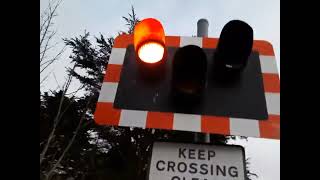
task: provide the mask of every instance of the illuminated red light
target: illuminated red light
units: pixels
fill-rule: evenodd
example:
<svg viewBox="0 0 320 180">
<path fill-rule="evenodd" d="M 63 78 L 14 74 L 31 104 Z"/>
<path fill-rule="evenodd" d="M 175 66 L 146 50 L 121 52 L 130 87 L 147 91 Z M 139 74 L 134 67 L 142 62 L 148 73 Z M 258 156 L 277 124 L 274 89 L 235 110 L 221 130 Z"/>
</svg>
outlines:
<svg viewBox="0 0 320 180">
<path fill-rule="evenodd" d="M 152 18 L 148 18 L 143 20 L 136 25 L 134 29 L 134 45 L 135 51 L 141 61 L 152 64 L 152 63 L 156 63 L 160 61 L 164 58 L 165 50 L 165 35 L 164 30 L 161 24 L 158 20 Z"/>
</svg>

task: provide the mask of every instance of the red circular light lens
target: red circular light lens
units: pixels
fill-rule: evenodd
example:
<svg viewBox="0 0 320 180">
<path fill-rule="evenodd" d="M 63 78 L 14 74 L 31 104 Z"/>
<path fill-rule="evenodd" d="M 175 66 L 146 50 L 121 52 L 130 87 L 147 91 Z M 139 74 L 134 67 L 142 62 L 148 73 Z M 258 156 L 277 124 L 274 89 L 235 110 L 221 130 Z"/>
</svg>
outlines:
<svg viewBox="0 0 320 180">
<path fill-rule="evenodd" d="M 136 25 L 134 29 L 134 45 L 135 51 L 138 56 L 138 58 L 142 61 L 146 63 L 156 63 L 162 60 L 164 56 L 165 50 L 165 37 L 164 30 L 161 24 L 158 20 L 152 18 L 148 18 L 143 20 Z"/>
</svg>

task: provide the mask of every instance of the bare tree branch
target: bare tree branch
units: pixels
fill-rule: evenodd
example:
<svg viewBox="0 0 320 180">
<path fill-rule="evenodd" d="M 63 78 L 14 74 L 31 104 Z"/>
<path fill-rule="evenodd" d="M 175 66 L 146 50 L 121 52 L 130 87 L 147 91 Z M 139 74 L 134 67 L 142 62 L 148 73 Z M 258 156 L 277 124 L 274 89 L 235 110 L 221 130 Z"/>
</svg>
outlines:
<svg viewBox="0 0 320 180">
<path fill-rule="evenodd" d="M 58 44 L 60 43 L 56 42 L 54 45 L 50 45 L 49 47 L 49 44 L 46 50 L 42 50 L 40 53 L 40 54 L 44 54 L 43 53 L 48 51 L 54 47 Z"/>
<path fill-rule="evenodd" d="M 51 27 L 53 18 L 56 16 L 56 11 L 59 5 L 61 4 L 62 0 L 58 0 L 60 1 L 53 1 L 53 5 L 52 6 L 52 1 L 49 1 L 48 9 L 45 10 L 43 14 L 47 16 L 48 18 L 45 22 L 45 24 L 44 22 L 41 28 L 40 26 L 40 37 L 41 35 L 40 41 L 40 47 L 41 47 L 44 40 L 50 27 Z M 51 7 L 54 6 L 53 8 Z M 42 37 L 41 34 L 42 32 Z"/>
<path fill-rule="evenodd" d="M 47 8 L 41 13 L 40 22 L 40 75 L 53 63 L 58 60 L 64 51 L 65 47 L 60 50 L 55 56 L 51 58 L 47 58 L 48 56 L 48 50 L 56 46 L 57 44 L 56 42 L 52 47 L 51 43 L 53 40 L 57 32 L 56 30 L 52 30 L 53 26 L 53 21 L 54 19 L 57 15 L 57 10 L 60 5 L 62 1 L 63 0 L 49 0 L 49 3 Z M 44 79 L 41 80 L 40 84 L 41 84 L 48 78 L 48 74 Z"/>
<path fill-rule="evenodd" d="M 49 72 L 40 82 L 40 87 L 41 85 L 49 76 L 52 72 L 53 70 Z"/>
<path fill-rule="evenodd" d="M 65 155 L 68 151 L 72 145 L 77 135 L 79 130 L 80 130 L 81 126 L 87 111 L 92 98 L 92 96 L 91 96 L 88 101 L 86 105 L 86 107 L 81 117 L 77 127 L 72 138 L 69 142 L 67 146 L 64 150 L 62 154 L 59 158 L 58 160 L 51 169 L 46 176 L 46 179 L 48 180 L 50 179 L 52 174 L 57 167 L 59 165 L 60 165 L 61 160 L 63 159 Z"/>
<path fill-rule="evenodd" d="M 59 84 L 55 75 L 55 73 L 53 73 L 54 78 L 57 84 L 59 89 L 61 89 L 61 88 Z"/>
<path fill-rule="evenodd" d="M 66 94 L 67 95 L 73 94 L 74 97 L 76 93 L 80 90 L 84 88 L 84 86 L 82 84 L 78 89 L 70 93 Z"/>
<path fill-rule="evenodd" d="M 46 12 L 48 8 L 43 12 L 45 13 L 42 13 L 40 21 L 40 37 L 42 32 L 43 32 L 43 27 L 44 29 L 46 22 L 47 24 L 48 19 L 49 19 L 46 13 L 44 12 Z"/>
<path fill-rule="evenodd" d="M 40 145 L 40 146 L 46 142 L 45 140 L 41 142 Z"/>
<path fill-rule="evenodd" d="M 48 47 L 49 43 L 56 33 L 56 31 L 53 31 L 48 37 L 47 39 L 46 37 L 46 42 L 43 50 L 42 53 L 40 52 L 41 57 L 40 58 L 40 64 L 42 62 L 44 58 L 47 51 L 48 51 Z"/>
<path fill-rule="evenodd" d="M 44 159 L 45 155 L 52 140 L 57 126 L 61 118 L 60 113 L 61 115 L 61 110 L 65 95 L 71 83 L 72 77 L 73 76 L 69 75 L 67 80 L 63 87 L 63 92 L 60 101 L 58 109 L 58 111 L 54 120 L 54 123 L 53 128 L 48 138 L 48 140 L 45 147 L 40 155 L 40 167 Z M 73 70 L 75 69 L 76 65 L 76 63 L 73 68 Z"/>
<path fill-rule="evenodd" d="M 46 69 L 54 62 L 59 59 L 59 58 L 65 50 L 66 46 L 63 47 L 65 48 L 62 48 L 60 52 L 54 57 L 50 60 L 47 61 L 42 64 L 40 64 L 40 67 L 44 65 L 45 64 L 47 64 L 45 67 L 40 70 L 40 74 Z"/>
<path fill-rule="evenodd" d="M 72 104 L 74 102 L 71 102 L 71 104 L 70 102 L 61 114 L 59 118 L 62 118 L 64 114 Z M 70 99 L 72 99 L 76 96 L 75 95 L 78 91 L 79 90 L 83 87 L 82 85 L 74 92 L 73 93 L 74 93 L 73 96 L 70 97 Z M 68 94 L 65 94 L 65 96 L 68 95 Z M 69 95 L 70 94 L 72 93 L 69 93 Z"/>
</svg>

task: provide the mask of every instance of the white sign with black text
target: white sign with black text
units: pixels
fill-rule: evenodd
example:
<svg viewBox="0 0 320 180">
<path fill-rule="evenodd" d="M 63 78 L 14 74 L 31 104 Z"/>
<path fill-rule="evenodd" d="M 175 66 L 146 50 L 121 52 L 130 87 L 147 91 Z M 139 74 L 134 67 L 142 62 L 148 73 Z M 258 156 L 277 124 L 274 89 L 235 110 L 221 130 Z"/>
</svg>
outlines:
<svg viewBox="0 0 320 180">
<path fill-rule="evenodd" d="M 155 142 L 153 146 L 152 155 L 149 170 L 149 180 L 245 180 L 245 156 L 243 147 L 232 145 L 221 145 L 189 144 L 177 143 L 159 142 Z"/>
</svg>

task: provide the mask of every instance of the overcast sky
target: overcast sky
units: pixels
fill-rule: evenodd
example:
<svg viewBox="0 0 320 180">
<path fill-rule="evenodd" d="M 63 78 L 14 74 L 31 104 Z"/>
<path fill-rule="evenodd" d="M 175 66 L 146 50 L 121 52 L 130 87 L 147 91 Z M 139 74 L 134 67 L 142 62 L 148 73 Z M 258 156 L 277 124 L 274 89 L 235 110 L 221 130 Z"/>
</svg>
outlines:
<svg viewBox="0 0 320 180">
<path fill-rule="evenodd" d="M 206 18 L 209 22 L 209 37 L 219 37 L 221 31 L 224 25 L 229 21 L 235 19 L 239 19 L 244 21 L 251 25 L 254 30 L 254 38 L 268 41 L 272 43 L 275 51 L 279 73 L 280 71 L 280 4 L 279 0 L 268 0 L 264 1 L 254 0 L 165 0 L 158 1 L 142 0 L 64 0 L 61 5 L 58 11 L 58 15 L 55 20 L 55 27 L 58 31 L 55 41 L 61 43 L 56 46 L 56 50 L 64 46 L 60 38 L 69 38 L 78 36 L 83 34 L 86 29 L 91 35 L 98 36 L 100 32 L 106 37 L 117 35 L 118 31 L 126 29 L 125 23 L 121 16 L 127 16 L 131 9 L 131 4 L 135 8 L 137 15 L 140 19 L 151 17 L 157 18 L 163 24 L 166 35 L 189 36 L 196 35 L 196 25 L 199 18 Z M 280 141 L 253 138 L 249 138 L 249 142 L 243 141 L 237 141 L 236 144 L 241 144 L 245 147 L 247 157 L 251 158 L 251 164 L 250 169 L 259 175 L 259 180 L 280 180 Z M 60 61 L 52 66 L 47 72 L 53 72 L 40 89 L 46 90 L 50 89 L 53 90 L 62 85 L 65 77 L 65 68 L 70 61 L 67 60 L 71 50 L 67 50 Z M 41 0 L 41 11 L 47 6 L 48 0 Z M 78 84 L 74 84 L 72 88 L 76 89 Z M 53 73 L 56 75 L 57 83 L 54 77 Z"/>
</svg>

